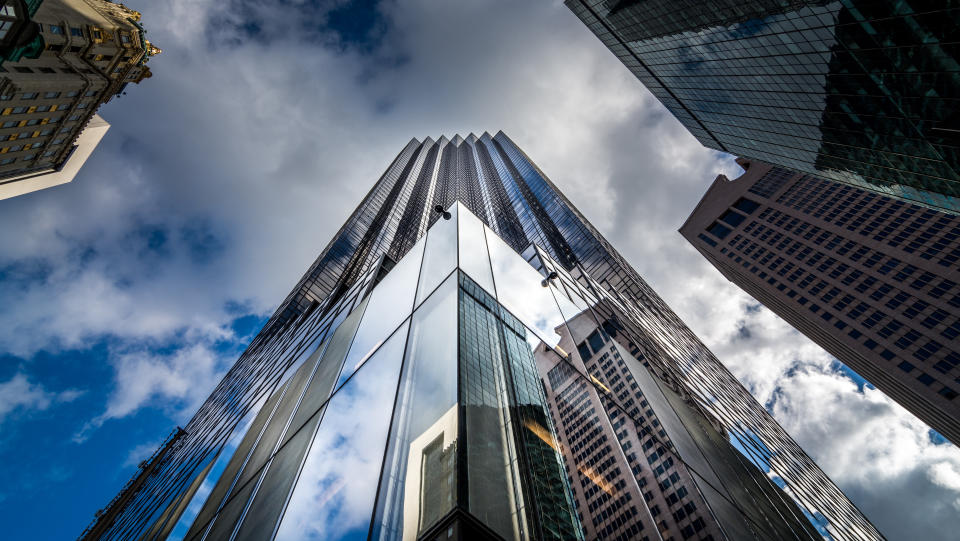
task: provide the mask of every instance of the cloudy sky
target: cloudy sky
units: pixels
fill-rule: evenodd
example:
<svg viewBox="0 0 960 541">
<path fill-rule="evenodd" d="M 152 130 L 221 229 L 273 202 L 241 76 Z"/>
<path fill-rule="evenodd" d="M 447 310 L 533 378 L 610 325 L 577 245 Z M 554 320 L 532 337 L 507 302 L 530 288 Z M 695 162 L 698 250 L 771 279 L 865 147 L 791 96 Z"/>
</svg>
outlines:
<svg viewBox="0 0 960 541">
<path fill-rule="evenodd" d="M 73 184 L 0 202 L 0 400 L 0 517 L 12 539 L 74 539 L 175 425 L 184 423 L 408 139 L 503 129 L 591 219 L 889 539 L 949 539 L 960 529 L 960 452 L 870 386 L 857 381 L 824 352 L 720 276 L 675 232 L 718 172 L 739 173 L 730 157 L 702 148 L 560 2 L 333 2 L 226 0 L 126 0 L 127 5 L 142 12 L 149 38 L 165 52 L 149 62 L 155 75 L 100 110 L 113 127 Z"/>
</svg>

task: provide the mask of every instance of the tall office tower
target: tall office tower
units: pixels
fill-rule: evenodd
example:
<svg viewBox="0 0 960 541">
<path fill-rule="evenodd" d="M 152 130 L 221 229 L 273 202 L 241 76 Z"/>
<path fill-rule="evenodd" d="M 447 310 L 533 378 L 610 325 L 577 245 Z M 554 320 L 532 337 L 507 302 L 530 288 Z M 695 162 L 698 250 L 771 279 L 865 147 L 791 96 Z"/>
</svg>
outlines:
<svg viewBox="0 0 960 541">
<path fill-rule="evenodd" d="M 960 21 L 960 7 L 952 2 L 924 0 L 710 0 L 565 0 L 567 5 L 703 145 L 953 213 L 960 212 L 960 60 L 953 46 Z"/>
<path fill-rule="evenodd" d="M 544 175 L 505 134 L 410 140 L 187 426 L 158 451 L 83 535 L 87 539 L 452 539 L 767 539 L 876 539 L 882 536 Z M 609 358 L 616 358 L 621 375 L 606 373 Z M 590 405 L 571 394 L 575 384 Z M 602 328 L 602 344 L 593 335 Z"/>
<path fill-rule="evenodd" d="M 99 107 L 124 91 L 128 83 L 137 83 L 151 76 L 146 60 L 161 51 L 146 41 L 139 13 L 107 0 L 6 0 L 0 3 L 0 199 L 71 181 L 109 126 L 95 114 Z"/>
<path fill-rule="evenodd" d="M 717 178 L 679 231 L 725 276 L 954 443 L 960 444 L 960 283 L 960 217 L 764 164 L 740 159 L 747 172 L 732 182 L 722 175 Z"/>
</svg>

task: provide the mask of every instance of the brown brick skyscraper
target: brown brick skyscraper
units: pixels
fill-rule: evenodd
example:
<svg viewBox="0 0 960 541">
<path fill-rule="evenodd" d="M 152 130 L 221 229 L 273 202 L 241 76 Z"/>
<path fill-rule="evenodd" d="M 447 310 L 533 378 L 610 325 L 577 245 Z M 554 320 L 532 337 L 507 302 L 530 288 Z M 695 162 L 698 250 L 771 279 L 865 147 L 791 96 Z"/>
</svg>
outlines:
<svg viewBox="0 0 960 541">
<path fill-rule="evenodd" d="M 746 174 L 733 181 L 719 175 L 679 231 L 725 276 L 954 443 L 960 443 L 960 286 L 960 218 L 848 186 L 741 159 Z"/>
</svg>

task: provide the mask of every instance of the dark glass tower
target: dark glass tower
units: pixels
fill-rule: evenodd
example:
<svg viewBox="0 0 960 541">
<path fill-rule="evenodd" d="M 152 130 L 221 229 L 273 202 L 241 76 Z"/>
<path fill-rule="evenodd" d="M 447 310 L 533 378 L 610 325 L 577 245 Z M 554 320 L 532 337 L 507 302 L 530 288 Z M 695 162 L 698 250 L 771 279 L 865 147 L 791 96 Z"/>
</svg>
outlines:
<svg viewBox="0 0 960 541">
<path fill-rule="evenodd" d="M 414 140 L 405 147 L 192 420 L 152 458 L 88 531 L 103 539 L 649 539 L 876 539 L 882 536 L 619 255 L 505 134 Z"/>
<path fill-rule="evenodd" d="M 960 28 L 960 5 L 954 1 L 906 0 L 566 0 L 566 4 L 705 146 L 863 188 L 956 214 L 960 209 L 960 55 L 955 44 Z"/>
</svg>

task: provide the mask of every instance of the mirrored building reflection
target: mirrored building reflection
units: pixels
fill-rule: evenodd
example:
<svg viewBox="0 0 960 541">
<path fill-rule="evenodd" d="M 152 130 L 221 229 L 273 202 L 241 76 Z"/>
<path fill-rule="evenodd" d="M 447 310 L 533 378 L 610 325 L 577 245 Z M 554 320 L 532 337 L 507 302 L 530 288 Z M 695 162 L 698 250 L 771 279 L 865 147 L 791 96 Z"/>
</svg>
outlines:
<svg viewBox="0 0 960 541">
<path fill-rule="evenodd" d="M 164 460 L 139 477 L 138 488 L 98 526 L 102 539 L 572 540 L 583 539 L 878 539 L 882 536 L 521 151 L 502 134 L 410 141 L 174 443 L 164 448 Z"/>
<path fill-rule="evenodd" d="M 960 212 L 960 61 L 955 43 L 960 21 L 960 5 L 951 1 L 909 0 L 565 0 L 567 5 L 704 146 L 829 179 L 952 213 Z"/>
</svg>

